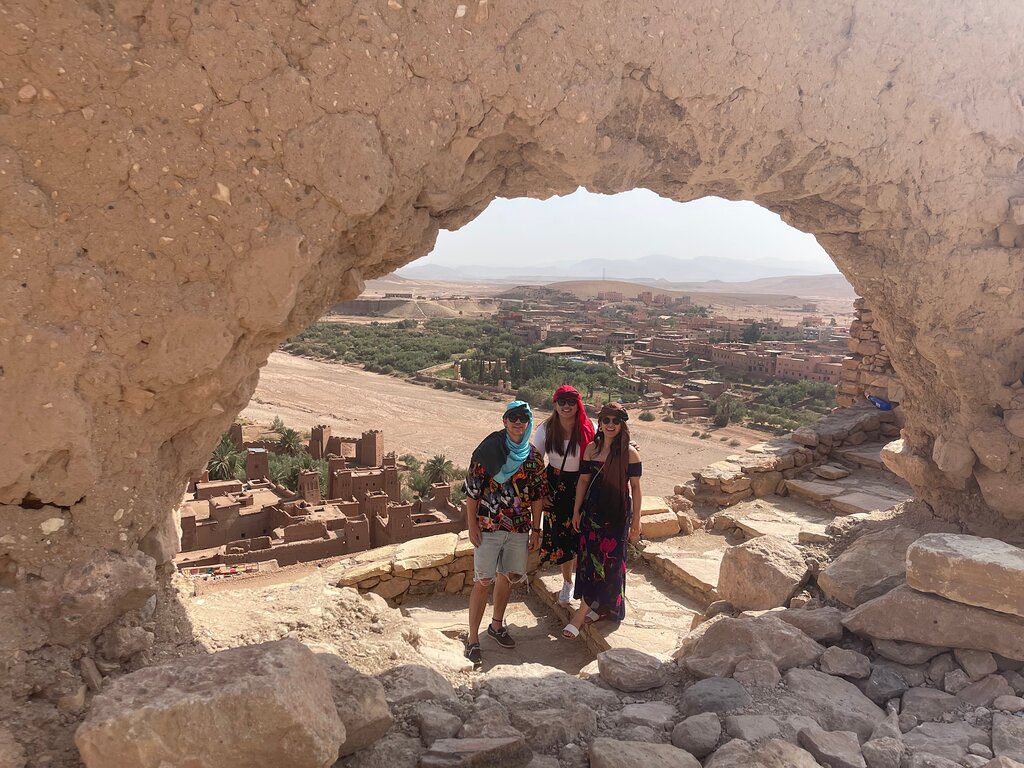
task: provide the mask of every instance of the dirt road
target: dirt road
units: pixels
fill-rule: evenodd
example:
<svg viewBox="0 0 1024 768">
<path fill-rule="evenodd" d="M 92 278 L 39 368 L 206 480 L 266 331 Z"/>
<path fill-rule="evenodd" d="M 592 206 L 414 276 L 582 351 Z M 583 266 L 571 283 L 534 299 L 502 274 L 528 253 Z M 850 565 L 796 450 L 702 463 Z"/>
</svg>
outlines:
<svg viewBox="0 0 1024 768">
<path fill-rule="evenodd" d="M 329 424 L 336 434 L 355 436 L 365 429 L 378 428 L 384 431 L 385 449 L 427 457 L 442 452 L 464 467 L 474 447 L 488 433 L 500 427 L 501 404 L 431 388 L 337 364 L 318 362 L 275 351 L 262 371 L 258 388 L 241 416 L 267 424 L 277 415 L 291 428 L 308 430 L 314 424 Z M 764 434 L 736 427 L 716 431 L 709 440 L 692 437 L 693 425 L 630 420 L 631 434 L 639 446 L 644 463 L 644 494 L 671 495 L 673 486 L 691 477 L 691 472 L 767 438 Z M 721 437 L 740 439 L 742 446 L 729 446 Z"/>
</svg>

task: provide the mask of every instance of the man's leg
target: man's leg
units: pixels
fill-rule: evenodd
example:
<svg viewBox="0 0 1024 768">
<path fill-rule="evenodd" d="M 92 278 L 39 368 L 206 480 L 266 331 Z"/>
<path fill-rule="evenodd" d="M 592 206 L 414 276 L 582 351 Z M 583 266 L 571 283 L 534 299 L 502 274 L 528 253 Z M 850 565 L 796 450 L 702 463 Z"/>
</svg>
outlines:
<svg viewBox="0 0 1024 768">
<path fill-rule="evenodd" d="M 479 643 L 479 629 L 486 607 L 492 579 L 483 579 L 474 582 L 469 601 L 469 626 L 468 639 L 469 643 Z M 497 596 L 497 586 L 495 591 Z"/>
<path fill-rule="evenodd" d="M 510 579 L 514 579 L 517 575 L 511 574 L 499 573 L 496 578 L 494 588 L 494 595 L 492 619 L 492 624 L 496 630 L 500 629 L 503 624 L 504 616 L 511 591 L 511 583 Z"/>
<path fill-rule="evenodd" d="M 495 581 L 492 619 L 488 633 L 506 648 L 515 647 L 515 642 L 504 628 L 504 615 L 513 584 L 525 583 L 529 546 L 529 533 L 512 533 L 507 535 L 498 560 L 497 575 Z"/>
</svg>

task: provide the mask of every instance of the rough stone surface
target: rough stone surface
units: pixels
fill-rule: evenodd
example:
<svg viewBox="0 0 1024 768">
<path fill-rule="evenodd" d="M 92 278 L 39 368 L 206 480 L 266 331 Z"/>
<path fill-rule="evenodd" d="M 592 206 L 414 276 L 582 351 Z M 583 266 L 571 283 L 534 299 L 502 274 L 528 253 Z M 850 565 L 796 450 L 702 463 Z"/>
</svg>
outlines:
<svg viewBox="0 0 1024 768">
<path fill-rule="evenodd" d="M 956 697 L 976 707 L 990 707 L 998 696 L 1013 696 L 1013 691 L 1005 679 L 997 675 L 990 675 L 965 687 L 956 693 Z"/>
<path fill-rule="evenodd" d="M 611 691 L 600 688 L 592 683 L 578 679 L 558 669 L 538 664 L 515 664 L 517 665 L 495 667 L 482 678 L 482 686 L 490 695 L 511 710 L 567 707 L 574 701 L 594 709 L 619 704 L 618 696 Z"/>
<path fill-rule="evenodd" d="M 736 664 L 732 677 L 746 687 L 753 687 L 774 688 L 781 680 L 781 674 L 777 667 L 769 661 L 758 659 L 743 659 Z"/>
<path fill-rule="evenodd" d="M 532 751 L 521 736 L 517 737 L 493 738 L 440 739 L 434 742 L 422 757 L 419 764 L 420 768 L 526 768 L 533 756 Z"/>
<path fill-rule="evenodd" d="M 380 679 L 385 689 L 387 702 L 393 705 L 402 705 L 418 701 L 437 700 L 442 701 L 454 699 L 456 695 L 451 683 L 433 668 L 421 665 L 402 665 L 383 674 Z"/>
<path fill-rule="evenodd" d="M 3 768 L 24 768 L 26 761 L 24 750 L 7 728 L 0 726 L 0 765 Z"/>
<path fill-rule="evenodd" d="M 930 642 L 944 646 L 985 650 L 1015 659 L 1024 659 L 1024 619 L 1017 617 L 955 602 L 933 595 L 917 592 L 903 585 L 851 611 L 844 618 L 843 623 L 851 631 L 874 638 L 890 639 L 919 643 Z"/>
<path fill-rule="evenodd" d="M 805 750 L 793 744 L 777 739 L 772 739 L 756 747 L 741 739 L 734 739 L 721 747 L 705 762 L 705 768 L 820 768 L 820 764 Z"/>
<path fill-rule="evenodd" d="M 865 768 L 865 762 L 861 753 L 860 745 L 857 734 L 849 731 L 826 731 L 819 729 L 803 729 L 798 734 L 798 743 L 821 763 L 836 768 Z"/>
<path fill-rule="evenodd" d="M 993 714 L 992 725 L 992 749 L 995 757 L 1004 757 L 1024 762 L 1024 718 L 997 712 Z"/>
<path fill-rule="evenodd" d="M 820 670 L 828 674 L 859 679 L 868 677 L 871 673 L 871 667 L 870 660 L 861 653 L 854 651 L 833 646 L 826 649 L 819 660 Z"/>
<path fill-rule="evenodd" d="M 624 707 L 619 714 L 621 722 L 648 726 L 654 729 L 664 729 L 677 718 L 677 711 L 675 706 L 666 702 L 652 701 L 629 704 Z"/>
<path fill-rule="evenodd" d="M 172 3 L 44 3 L 9 0 L 10 43 L 2 48 L 0 230 L 4 251 L 0 402 L 0 534 L 3 563 L 16 563 L 14 583 L 0 603 L 7 642 L 26 652 L 63 641 L 50 629 L 83 612 L 66 574 L 115 552 L 130 553 L 178 500 L 181 490 L 255 389 L 258 369 L 272 350 L 334 302 L 360 294 L 363 278 L 383 275 L 431 251 L 438 229 L 458 229 L 498 197 L 545 197 L 583 187 L 607 194 L 642 187 L 681 201 L 712 194 L 760 202 L 818 238 L 869 305 L 901 383 L 904 439 L 934 475 L 915 479 L 916 489 L 939 513 L 972 529 L 1021 536 L 1024 463 L 1013 416 L 1024 346 L 1015 319 L 1022 315 L 1018 169 L 1021 120 L 1016 96 L 1024 7 L 954 1 L 938 21 L 929 7 L 907 4 L 894 13 L 774 4 L 763 9 L 755 35 L 742 1 L 722 7 L 620 1 L 565 11 L 535 0 L 460 13 L 441 3 L 424 10 L 397 1 L 354 11 L 349 3 L 213 2 L 183 9 Z M 1004 424 L 1015 447 L 1004 470 L 974 468 L 981 491 L 952 485 L 930 460 L 936 438 L 955 439 Z M 99 634 L 109 613 L 88 612 L 73 634 Z M 140 574 L 118 586 L 132 592 L 146 577 Z M 795 40 L 789 29 L 817 30 Z"/>
<path fill-rule="evenodd" d="M 826 607 L 813 609 L 805 608 L 782 611 L 775 614 L 778 618 L 796 627 L 813 639 L 819 642 L 838 642 L 843 636 L 842 612 L 832 607 Z"/>
<path fill-rule="evenodd" d="M 864 681 L 861 687 L 864 694 L 875 703 L 881 706 L 891 699 L 899 697 L 908 688 L 908 684 L 902 676 L 890 669 L 877 665 L 872 668 L 868 679 Z"/>
<path fill-rule="evenodd" d="M 589 752 L 590 768 L 701 768 L 697 759 L 688 753 L 672 745 L 666 744 L 655 744 L 631 741 L 618 741 L 606 738 L 597 738 L 591 743 Z"/>
<path fill-rule="evenodd" d="M 680 708 L 684 715 L 690 716 L 708 712 L 722 713 L 732 711 L 749 705 L 752 700 L 748 692 L 735 680 L 728 678 L 708 678 L 697 682 L 686 689 L 680 703 Z"/>
<path fill-rule="evenodd" d="M 905 579 L 907 548 L 921 535 L 916 530 L 900 526 L 893 529 L 863 535 L 822 571 L 817 578 L 818 584 L 826 596 L 847 606 L 855 607 L 882 594 L 899 585 Z"/>
<path fill-rule="evenodd" d="M 944 723 L 929 722 L 918 726 L 904 736 L 905 742 L 914 754 L 926 753 L 956 760 L 966 755 L 969 744 L 988 741 L 988 736 L 986 732 L 964 722 Z"/>
<path fill-rule="evenodd" d="M 423 744 L 429 746 L 439 739 L 454 738 L 463 725 L 463 720 L 434 703 L 425 702 L 416 707 L 414 716 Z"/>
<path fill-rule="evenodd" d="M 725 718 L 725 731 L 734 738 L 754 743 L 778 736 L 781 729 L 778 719 L 769 715 L 730 715 Z"/>
<path fill-rule="evenodd" d="M 689 752 L 698 758 L 702 758 L 713 751 L 722 733 L 721 723 L 717 714 L 713 712 L 707 712 L 688 717 L 677 724 L 673 729 L 671 735 L 671 741 L 673 745 Z"/>
<path fill-rule="evenodd" d="M 705 632 L 682 659 L 686 667 L 695 674 L 701 677 L 727 676 L 733 674 L 739 661 L 754 659 L 769 661 L 782 671 L 798 666 L 813 664 L 824 651 L 823 647 L 789 624 L 770 615 L 753 618 L 720 618 Z"/>
<path fill-rule="evenodd" d="M 345 739 L 339 750 L 339 756 L 345 756 L 370 745 L 382 736 L 394 722 L 386 699 L 383 685 L 376 679 L 358 672 L 338 656 L 328 653 L 316 653 L 316 660 L 326 671 L 331 684 L 333 698 L 340 718 L 345 726 Z"/>
<path fill-rule="evenodd" d="M 907 551 L 907 583 L 916 590 L 934 593 L 955 601 L 1024 617 L 1024 550 L 996 539 L 954 534 L 929 534 L 918 539 Z"/>
<path fill-rule="evenodd" d="M 808 570 L 801 553 L 793 544 L 778 536 L 769 534 L 754 538 L 741 545 L 729 548 L 723 557 L 719 574 L 718 591 L 722 598 L 730 602 L 739 610 L 761 610 L 786 605 L 802 586 L 808 575 Z"/>
<path fill-rule="evenodd" d="M 868 768 L 900 768 L 906 748 L 901 738 L 883 737 L 884 738 L 873 739 L 863 744 L 861 748 L 862 755 Z"/>
<path fill-rule="evenodd" d="M 158 768 L 169 764 L 211 768 L 229 765 L 286 765 L 319 768 L 335 761 L 346 734 L 332 696 L 331 683 L 313 653 L 295 640 L 286 640 L 242 647 L 145 668 L 115 680 L 94 698 L 89 713 L 74 737 L 84 763 L 91 768 Z"/>
<path fill-rule="evenodd" d="M 663 686 L 668 680 L 668 668 L 664 662 L 655 657 L 632 648 L 613 648 L 598 654 L 597 659 L 601 678 L 609 685 L 619 690 L 629 692 L 640 692 Z"/>
<path fill-rule="evenodd" d="M 997 671 L 998 667 L 993 654 L 986 651 L 956 648 L 953 652 L 954 658 L 962 669 L 967 673 L 971 680 L 978 680 Z"/>
<path fill-rule="evenodd" d="M 885 718 L 885 713 L 849 682 L 814 670 L 792 669 L 783 677 L 788 696 L 798 702 L 800 709 L 813 719 L 824 729 L 830 731 L 854 731 L 862 742 L 867 740 L 877 724 Z"/>
<path fill-rule="evenodd" d="M 920 687 L 908 690 L 903 694 L 901 712 L 914 715 L 920 722 L 941 721 L 944 715 L 956 711 L 961 702 L 956 697 L 938 690 Z"/>
<path fill-rule="evenodd" d="M 528 744 L 536 750 L 547 751 L 573 741 L 584 735 L 592 734 L 597 729 L 597 716 L 592 709 L 580 703 L 573 702 L 565 707 L 549 709 L 514 710 L 510 712 L 512 723 L 526 738 Z"/>
<path fill-rule="evenodd" d="M 996 697 L 992 703 L 992 709 L 1013 713 L 1024 712 L 1024 697 L 1013 695 L 1004 694 Z"/>
<path fill-rule="evenodd" d="M 903 642 L 878 638 L 872 638 L 872 644 L 876 652 L 884 658 L 905 665 L 912 665 L 921 664 L 942 653 L 947 649 L 940 647 L 916 643 Z"/>
</svg>

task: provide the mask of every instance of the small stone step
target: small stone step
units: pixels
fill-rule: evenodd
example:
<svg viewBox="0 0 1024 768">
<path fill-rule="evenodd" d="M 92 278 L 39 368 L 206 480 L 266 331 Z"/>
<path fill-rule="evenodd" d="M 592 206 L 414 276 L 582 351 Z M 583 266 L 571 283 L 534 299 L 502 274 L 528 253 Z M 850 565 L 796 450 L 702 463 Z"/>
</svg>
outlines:
<svg viewBox="0 0 1024 768">
<path fill-rule="evenodd" d="M 834 454 L 841 459 L 852 463 L 858 466 L 876 469 L 886 469 L 881 459 L 881 450 L 887 443 L 865 443 L 859 446 L 839 448 Z"/>
<path fill-rule="evenodd" d="M 840 485 L 819 480 L 804 480 L 790 479 L 786 481 L 786 489 L 794 495 L 810 501 L 817 502 L 825 501 L 833 497 L 844 493 L 846 489 Z"/>
<path fill-rule="evenodd" d="M 888 496 L 883 496 L 861 491 L 857 491 L 832 497 L 829 501 L 830 508 L 839 514 L 846 515 L 890 509 L 900 502 Z"/>
<path fill-rule="evenodd" d="M 829 464 L 825 464 L 810 468 L 812 473 L 823 479 L 832 481 L 841 479 L 850 475 L 850 471 L 845 468 Z"/>
</svg>

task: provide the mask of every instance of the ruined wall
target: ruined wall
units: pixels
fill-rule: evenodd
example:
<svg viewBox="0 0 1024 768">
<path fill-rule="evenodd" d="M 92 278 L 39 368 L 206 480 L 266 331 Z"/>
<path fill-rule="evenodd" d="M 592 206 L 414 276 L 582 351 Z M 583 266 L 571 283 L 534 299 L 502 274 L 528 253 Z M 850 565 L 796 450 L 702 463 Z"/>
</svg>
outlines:
<svg viewBox="0 0 1024 768">
<path fill-rule="evenodd" d="M 248 401 L 268 352 L 331 304 L 359 294 L 363 278 L 381 275 L 428 252 L 439 228 L 459 228 L 499 195 L 545 197 L 583 186 L 607 194 L 642 186 L 679 201 L 710 194 L 756 200 L 817 237 L 872 309 L 905 390 L 906 444 L 939 479 L 917 488 L 941 513 L 988 531 L 1020 525 L 1024 396 L 1018 384 L 1024 365 L 1022 325 L 1024 150 L 1021 84 L 1024 6 L 972 0 L 925 2 L 577 2 L 455 3 L 412 0 L 107 0 L 97 3 L 7 0 L 0 42 L 0 271 L 0 604 L 5 670 L 15 668 L 25 650 L 86 642 L 116 617 L 141 606 L 152 591 L 154 561 L 166 559 L 169 510 L 232 418 Z"/>
<path fill-rule="evenodd" d="M 892 366 L 890 356 L 879 331 L 874 326 L 874 312 L 867 307 L 863 298 L 855 300 L 855 318 L 850 325 L 848 345 L 852 355 L 844 359 L 840 383 L 837 389 L 837 401 L 840 406 L 848 407 L 864 401 L 866 396 L 878 397 L 897 406 L 903 398 L 902 387 Z"/>
</svg>

